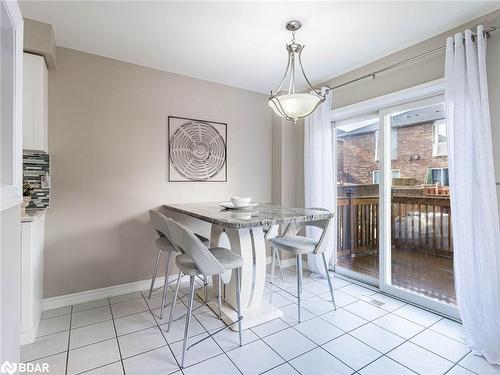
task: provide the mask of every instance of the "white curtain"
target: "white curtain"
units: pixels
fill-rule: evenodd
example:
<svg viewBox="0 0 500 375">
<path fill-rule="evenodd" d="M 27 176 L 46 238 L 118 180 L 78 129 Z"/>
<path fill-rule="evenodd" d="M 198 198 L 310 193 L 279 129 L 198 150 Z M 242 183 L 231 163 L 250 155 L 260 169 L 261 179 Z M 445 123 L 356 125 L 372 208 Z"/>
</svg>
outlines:
<svg viewBox="0 0 500 375">
<path fill-rule="evenodd" d="M 305 119 L 304 142 L 304 149 L 305 207 L 310 207 L 323 208 L 333 211 L 334 207 L 333 184 L 333 158 L 335 154 L 332 138 L 332 130 L 330 118 L 330 114 L 332 107 L 332 91 L 327 92 L 326 88 L 322 88 L 322 94 L 326 93 L 326 100 L 309 116 Z M 323 261 L 321 255 L 311 255 L 308 255 L 308 264 L 309 268 L 313 274 L 325 276 Z M 328 265 L 333 253 L 333 230 L 330 230 L 328 237 L 329 244 L 328 249 L 325 253 Z M 319 238 L 321 231 L 315 228 L 308 228 L 307 233 L 308 236 Z"/>
<path fill-rule="evenodd" d="M 483 355 L 491 364 L 500 364 L 500 232 L 495 181 L 486 71 L 486 40 L 483 26 L 478 26 L 475 41 L 470 29 L 447 39 L 446 52 L 445 81 L 448 139 L 448 155 L 451 201 L 454 260 L 454 273 L 458 307 L 466 334 L 466 340 L 473 353 Z"/>
</svg>

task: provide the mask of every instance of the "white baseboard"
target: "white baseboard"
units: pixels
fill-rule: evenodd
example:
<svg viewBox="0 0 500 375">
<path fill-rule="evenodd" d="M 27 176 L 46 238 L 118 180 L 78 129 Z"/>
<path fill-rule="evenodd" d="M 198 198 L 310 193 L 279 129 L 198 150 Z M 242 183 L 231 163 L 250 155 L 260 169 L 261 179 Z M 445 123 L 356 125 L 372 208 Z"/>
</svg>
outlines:
<svg viewBox="0 0 500 375">
<path fill-rule="evenodd" d="M 21 332 L 20 331 L 19 338 L 19 343 L 20 345 L 24 345 L 32 343 L 35 341 L 36 334 L 37 328 L 32 328 L 32 329 Z"/>
<path fill-rule="evenodd" d="M 150 286 L 151 280 L 144 280 L 140 281 L 91 290 L 75 293 L 54 297 L 44 299 L 42 307 L 43 311 L 76 304 L 88 302 L 96 300 L 144 290 L 148 290 Z M 164 277 L 158 277 L 155 281 L 155 288 L 163 285 L 164 281 Z M 176 279 L 176 275 L 169 275 L 169 282 L 170 282 Z"/>
<path fill-rule="evenodd" d="M 151 280 L 144 280 L 140 281 L 123 284 L 102 288 L 48 298 L 44 298 L 42 307 L 43 311 L 49 310 L 70 305 L 73 305 L 116 296 L 120 295 L 149 289 Z M 281 260 L 282 267 L 287 267 L 294 266 L 296 261 L 295 258 L 290 258 Z M 155 288 L 163 286 L 164 281 L 164 277 L 158 277 L 155 282 Z M 169 275 L 169 282 L 174 281 L 177 275 Z M 269 265 L 271 262 L 271 257 L 267 257 L 266 261 Z M 307 262 L 303 262 L 303 266 L 307 269 Z"/>
</svg>

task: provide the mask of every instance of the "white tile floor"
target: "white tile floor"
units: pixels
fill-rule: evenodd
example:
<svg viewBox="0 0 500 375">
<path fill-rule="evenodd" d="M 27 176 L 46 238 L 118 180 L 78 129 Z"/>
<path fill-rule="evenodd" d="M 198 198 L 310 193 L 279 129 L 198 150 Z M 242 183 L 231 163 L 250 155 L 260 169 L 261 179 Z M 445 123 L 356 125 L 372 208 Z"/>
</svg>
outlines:
<svg viewBox="0 0 500 375">
<path fill-rule="evenodd" d="M 298 324 L 295 294 L 295 268 L 287 268 L 285 286 L 278 277 L 271 303 L 282 308 L 284 317 L 244 331 L 242 348 L 238 346 L 237 333 L 226 329 L 188 350 L 187 367 L 181 371 L 179 366 L 184 324 L 184 319 L 174 322 L 170 331 L 166 332 L 166 319 L 160 320 L 158 316 L 162 290 L 157 290 L 149 301 L 146 292 L 138 292 L 44 312 L 36 342 L 21 348 L 22 361 L 29 362 L 50 363 L 51 374 L 71 375 L 83 373 L 87 375 L 144 374 L 226 375 L 233 374 L 359 374 L 366 375 L 445 374 L 449 375 L 494 374 L 500 375 L 500 367 L 490 366 L 483 358 L 472 355 L 463 342 L 461 325 L 455 322 L 404 303 L 338 277 L 334 281 L 338 311 L 332 311 L 326 280 L 311 279 L 305 272 L 302 323 Z M 221 326 L 221 322 L 204 306 L 195 311 L 195 318 L 191 326 L 193 340 L 201 338 Z M 186 312 L 186 299 L 182 298 L 177 307 L 176 318 Z M 366 295 L 385 303 L 379 308 L 367 302 Z M 183 283 L 180 295 L 186 295 L 187 283 Z M 266 285 L 266 298 L 270 297 L 270 284 Z M 169 291 L 169 301 L 174 292 Z"/>
</svg>

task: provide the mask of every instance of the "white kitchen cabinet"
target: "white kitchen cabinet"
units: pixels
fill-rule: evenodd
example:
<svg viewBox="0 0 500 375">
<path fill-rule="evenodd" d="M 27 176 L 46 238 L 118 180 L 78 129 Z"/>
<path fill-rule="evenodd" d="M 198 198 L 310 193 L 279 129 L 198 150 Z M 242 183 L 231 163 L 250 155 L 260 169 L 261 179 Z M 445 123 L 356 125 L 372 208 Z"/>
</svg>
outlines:
<svg viewBox="0 0 500 375">
<path fill-rule="evenodd" d="M 44 57 L 27 53 L 24 53 L 23 59 L 24 66 L 23 89 L 23 149 L 42 151 L 48 152 L 48 73 Z"/>
<path fill-rule="evenodd" d="M 44 238 L 45 212 L 41 211 L 30 215 L 26 214 L 22 214 L 22 239 L 21 262 L 21 314 L 20 343 L 23 345 L 33 342 L 35 338 L 41 317 L 42 312 L 44 272 Z"/>
</svg>

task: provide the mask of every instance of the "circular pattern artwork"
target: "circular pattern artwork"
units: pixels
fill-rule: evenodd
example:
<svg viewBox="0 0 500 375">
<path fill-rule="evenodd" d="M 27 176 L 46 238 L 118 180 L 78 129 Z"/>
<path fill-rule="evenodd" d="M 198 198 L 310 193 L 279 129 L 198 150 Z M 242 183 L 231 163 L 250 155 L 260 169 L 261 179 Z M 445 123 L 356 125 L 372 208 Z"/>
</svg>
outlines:
<svg viewBox="0 0 500 375">
<path fill-rule="evenodd" d="M 226 157 L 226 144 L 218 129 L 206 122 L 192 120 L 183 124 L 172 134 L 170 141 L 170 158 L 172 165 L 178 173 L 188 179 L 201 181 L 210 179 L 217 175 L 225 165 Z"/>
</svg>

